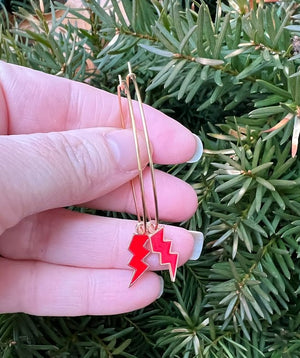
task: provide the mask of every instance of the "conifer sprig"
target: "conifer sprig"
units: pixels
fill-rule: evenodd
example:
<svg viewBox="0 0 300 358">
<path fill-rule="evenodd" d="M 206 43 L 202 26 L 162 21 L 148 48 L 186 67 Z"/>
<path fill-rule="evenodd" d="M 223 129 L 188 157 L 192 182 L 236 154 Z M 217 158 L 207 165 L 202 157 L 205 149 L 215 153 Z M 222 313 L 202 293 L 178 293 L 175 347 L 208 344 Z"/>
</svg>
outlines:
<svg viewBox="0 0 300 358">
<path fill-rule="evenodd" d="M 95 0 L 84 0 L 84 9 L 71 9 L 59 4 L 44 4 L 51 12 L 51 20 L 34 2 L 19 10 L 15 22 L 3 10 L 0 37 L 0 59 L 46 72 L 90 83 L 115 93 L 118 74 L 126 70 L 126 62 L 130 60 L 139 80 L 146 102 L 170 114 L 202 137 L 205 151 L 200 163 L 181 165 L 164 169 L 192 184 L 197 193 L 199 205 L 195 216 L 181 225 L 193 230 L 202 230 L 205 235 L 205 249 L 198 261 L 190 262 L 178 271 L 178 279 L 174 285 L 165 277 L 166 289 L 161 299 L 150 307 L 133 313 L 114 317 L 45 318 L 22 315 L 1 315 L 0 320 L 0 350 L 3 357 L 115 357 L 143 357 L 266 358 L 299 357 L 300 338 L 299 334 L 300 230 L 299 161 L 294 147 L 299 127 L 298 121 L 300 104 L 299 55 L 299 0 L 266 4 L 262 1 L 251 9 L 247 0 L 218 1 L 214 17 L 209 7 L 209 1 L 183 1 L 184 5 L 172 0 L 122 0 L 123 12 L 120 3 L 114 0 L 107 13 Z M 87 24 L 85 29 L 64 20 L 71 15 Z M 95 66 L 90 72 L 87 65 L 89 59 Z M 28 21 L 29 27 L 21 27 L 24 20 Z M 57 9 L 64 14 L 57 17 Z"/>
</svg>

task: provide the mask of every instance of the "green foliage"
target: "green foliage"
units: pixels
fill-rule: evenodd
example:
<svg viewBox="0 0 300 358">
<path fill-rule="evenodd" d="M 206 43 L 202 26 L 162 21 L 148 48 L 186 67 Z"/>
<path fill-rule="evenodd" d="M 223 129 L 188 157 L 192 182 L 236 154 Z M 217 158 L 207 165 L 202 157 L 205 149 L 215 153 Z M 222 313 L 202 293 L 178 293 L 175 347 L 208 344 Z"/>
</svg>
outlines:
<svg viewBox="0 0 300 358">
<path fill-rule="evenodd" d="M 26 9 L 18 10 L 18 20 L 11 26 L 4 10 L 0 35 L 0 59 L 80 81 L 88 80 L 93 85 L 116 93 L 117 75 L 125 72 L 129 59 L 137 76 L 146 102 L 173 116 L 202 137 L 205 151 L 200 163 L 179 165 L 166 170 L 192 184 L 198 195 L 199 207 L 192 219 L 180 225 L 193 230 L 202 230 L 206 237 L 204 251 L 198 261 L 189 263 L 179 270 L 177 282 L 172 285 L 165 276 L 166 290 L 162 298 L 148 308 L 129 314 L 112 317 L 45 318 L 22 315 L 2 315 L 0 327 L 0 350 L 3 357 L 146 357 L 291 358 L 300 357 L 299 315 L 300 273 L 299 259 L 300 221 L 300 166 L 295 150 L 298 141 L 300 96 L 299 50 L 296 45 L 300 32 L 300 1 L 285 1 L 278 3 L 254 5 L 251 11 L 246 0 L 217 1 L 215 16 L 211 16 L 211 2 L 199 1 L 192 8 L 189 1 L 178 2 L 174 0 L 123 0 L 126 17 L 115 0 L 109 15 L 93 0 L 86 0 L 84 4 L 90 13 L 87 18 L 79 9 L 65 9 L 65 15 L 71 13 L 90 25 L 90 29 L 81 29 L 55 18 L 55 8 L 64 9 L 62 4 L 51 5 L 52 27 L 48 23 L 38 6 L 33 4 L 34 20 Z M 31 19 L 32 28 L 22 29 L 20 19 Z M 91 60 L 98 69 L 92 72 L 86 71 L 87 60 Z"/>
</svg>

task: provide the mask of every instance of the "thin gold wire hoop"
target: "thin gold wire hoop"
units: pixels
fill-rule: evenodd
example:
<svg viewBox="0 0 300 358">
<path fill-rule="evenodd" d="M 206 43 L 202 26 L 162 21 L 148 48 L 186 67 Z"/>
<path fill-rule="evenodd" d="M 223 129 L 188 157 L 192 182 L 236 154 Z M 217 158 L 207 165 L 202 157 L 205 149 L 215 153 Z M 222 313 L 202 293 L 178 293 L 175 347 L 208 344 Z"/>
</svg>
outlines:
<svg viewBox="0 0 300 358">
<path fill-rule="evenodd" d="M 137 216 L 139 222 L 143 222 L 144 232 L 147 230 L 147 216 L 152 225 L 151 218 L 147 209 L 145 195 L 145 190 L 143 176 L 143 170 L 141 163 L 139 143 L 137 133 L 137 129 L 132 100 L 129 87 L 130 85 L 130 80 L 133 83 L 138 103 L 146 146 L 150 171 L 154 206 L 155 211 L 154 214 L 154 229 L 156 230 L 159 224 L 158 203 L 156 186 L 154 168 L 149 137 L 143 106 L 142 99 L 136 79 L 136 75 L 132 71 L 131 65 L 128 61 L 128 68 L 129 72 L 126 77 L 126 81 L 119 76 L 118 95 L 122 127 L 125 128 L 125 119 L 122 104 L 121 95 L 122 91 L 126 95 L 134 138 L 137 160 L 139 175 L 139 181 L 141 190 L 142 210 L 142 219 L 139 212 L 134 184 L 131 180 L 131 185 Z"/>
<path fill-rule="evenodd" d="M 132 128 L 136 153 L 137 162 L 139 175 L 139 179 L 141 191 L 142 209 L 142 220 L 138 209 L 136 196 L 133 182 L 131 180 L 131 186 L 133 194 L 138 220 L 139 222 L 143 222 L 143 232 L 146 232 L 147 226 L 147 211 L 146 207 L 145 194 L 143 174 L 143 169 L 141 164 L 141 160 L 139 142 L 137 132 L 135 119 L 133 109 L 132 101 L 130 93 L 129 88 L 126 82 L 119 77 L 120 82 L 118 87 L 119 101 L 121 104 L 120 108 L 122 113 L 122 107 L 121 92 L 123 91 L 127 98 L 128 105 Z M 124 117 L 124 113 L 120 116 L 123 116 L 122 123 L 123 121 L 123 128 L 125 124 Z"/>
<path fill-rule="evenodd" d="M 138 102 L 140 112 L 145 139 L 147 151 L 149 165 L 151 176 L 151 181 L 153 194 L 154 208 L 155 209 L 154 216 L 155 229 L 157 229 L 159 222 L 158 203 L 156 185 L 155 177 L 154 168 L 149 137 L 147 125 L 145 116 L 143 106 L 142 100 L 140 92 L 136 79 L 136 75 L 132 71 L 131 65 L 129 62 L 128 65 L 129 73 L 126 78 L 128 83 L 130 79 L 133 82 Z M 148 220 L 151 220 L 150 216 Z"/>
<path fill-rule="evenodd" d="M 119 84 L 117 87 L 119 105 L 121 118 L 121 122 L 122 128 L 126 128 L 124 112 L 123 111 L 122 98 L 121 93 L 124 92 L 125 96 L 129 90 L 126 81 L 122 80 L 121 76 L 119 74 Z M 131 186 L 131 190 L 133 195 L 134 203 L 136 211 L 138 222 L 142 222 L 141 217 L 137 203 L 137 199 L 134 186 L 133 180 L 130 181 Z M 141 176 L 143 175 L 139 169 L 139 171 L 139 179 L 140 183 L 143 178 L 140 177 Z M 146 201 L 145 200 L 142 195 L 142 200 Z M 136 161 L 139 161 L 138 157 Z M 143 211 L 144 209 L 144 204 L 143 206 Z M 144 214 L 143 212 L 143 216 L 145 217 Z M 136 143 L 135 146 L 136 148 Z"/>
</svg>

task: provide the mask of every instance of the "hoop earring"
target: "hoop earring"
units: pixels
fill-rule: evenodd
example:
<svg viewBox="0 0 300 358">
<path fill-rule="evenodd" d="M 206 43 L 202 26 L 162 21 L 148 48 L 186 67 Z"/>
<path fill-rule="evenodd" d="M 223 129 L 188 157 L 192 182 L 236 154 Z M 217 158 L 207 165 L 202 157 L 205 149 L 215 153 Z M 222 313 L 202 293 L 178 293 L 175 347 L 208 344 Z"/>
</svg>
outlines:
<svg viewBox="0 0 300 358">
<path fill-rule="evenodd" d="M 178 253 L 171 251 L 171 241 L 164 239 L 164 227 L 159 222 L 158 203 L 155 177 L 155 173 L 150 144 L 146 120 L 143 107 L 140 91 L 136 80 L 136 76 L 132 71 L 130 63 L 128 63 L 128 74 L 124 81 L 119 75 L 119 84 L 117 88 L 120 110 L 122 127 L 125 128 L 125 119 L 122 100 L 122 93 L 126 96 L 127 100 L 128 110 L 132 128 L 136 152 L 140 193 L 142 212 L 140 212 L 135 189 L 133 181 L 131 181 L 131 188 L 137 216 L 138 222 L 136 226 L 136 231 L 133 235 L 131 242 L 128 249 L 133 255 L 128 265 L 134 270 L 129 287 L 135 283 L 150 266 L 143 261 L 150 253 L 159 253 L 160 265 L 167 265 L 169 270 L 171 281 L 175 282 L 178 262 Z M 132 98 L 130 92 L 130 84 L 133 84 L 138 104 L 139 112 L 141 120 L 142 128 L 145 140 L 151 177 L 152 195 L 154 206 L 154 218 L 152 219 L 149 212 L 145 196 L 145 190 L 143 170 L 141 163 L 140 149 L 137 131 L 137 122 L 135 116 Z"/>
</svg>

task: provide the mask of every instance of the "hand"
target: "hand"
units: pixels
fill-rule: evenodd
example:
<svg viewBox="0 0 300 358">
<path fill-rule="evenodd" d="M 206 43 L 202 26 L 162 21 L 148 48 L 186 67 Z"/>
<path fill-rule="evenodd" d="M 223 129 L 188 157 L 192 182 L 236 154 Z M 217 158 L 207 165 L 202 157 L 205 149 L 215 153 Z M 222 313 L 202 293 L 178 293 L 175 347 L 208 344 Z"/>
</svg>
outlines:
<svg viewBox="0 0 300 358">
<path fill-rule="evenodd" d="M 146 260 L 151 269 L 131 287 L 127 288 L 134 270 L 127 266 L 131 256 L 128 247 L 135 229 L 135 221 L 93 216 L 61 208 L 76 204 L 99 209 L 133 213 L 135 210 L 129 182 L 138 174 L 132 133 L 130 129 L 120 129 L 120 116 L 117 96 L 79 83 L 16 66 L 0 62 L 0 177 L 1 199 L 0 226 L 0 312 L 23 312 L 39 315 L 57 315 L 116 314 L 144 307 L 156 299 L 162 293 L 162 280 L 152 270 L 164 269 L 159 264 L 158 255 L 150 254 Z M 192 133 L 170 118 L 149 106 L 145 106 L 154 163 L 176 163 L 188 161 L 195 154 L 197 143 Z M 160 218 L 169 221 L 181 221 L 190 217 L 197 208 L 197 198 L 192 188 L 181 180 L 160 171 L 156 171 Z M 173 250 L 179 253 L 179 264 L 186 262 L 192 254 L 194 246 L 193 236 L 182 228 L 166 226 L 165 236 L 173 242 Z M 143 136 L 139 134 L 142 147 L 141 154 L 143 165 L 147 165 L 147 154 Z M 146 193 L 152 193 L 147 169 L 145 173 Z"/>
</svg>

